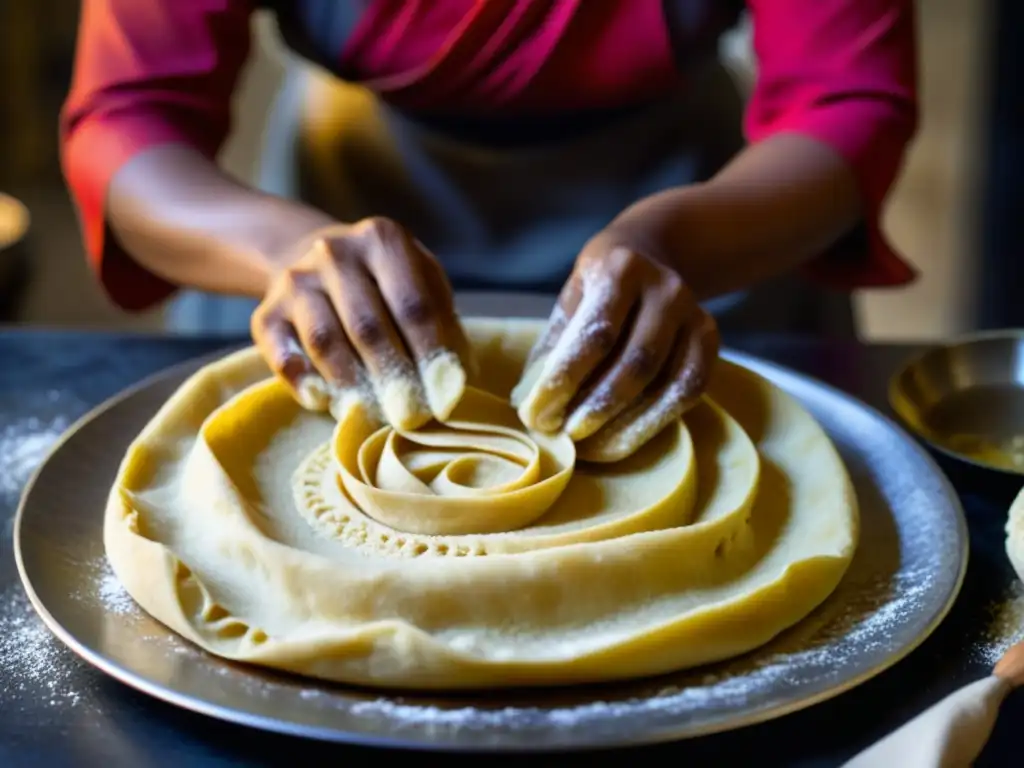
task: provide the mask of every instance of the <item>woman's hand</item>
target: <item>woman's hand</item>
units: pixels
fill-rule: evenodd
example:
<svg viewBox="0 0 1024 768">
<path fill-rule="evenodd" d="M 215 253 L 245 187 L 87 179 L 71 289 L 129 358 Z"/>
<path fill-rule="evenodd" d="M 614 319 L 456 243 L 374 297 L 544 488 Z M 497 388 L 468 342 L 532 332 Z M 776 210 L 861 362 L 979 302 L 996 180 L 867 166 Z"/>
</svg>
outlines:
<svg viewBox="0 0 1024 768">
<path fill-rule="evenodd" d="M 270 366 L 292 389 L 300 404 L 315 410 L 330 410 L 338 417 L 353 404 L 368 407 L 396 427 L 410 430 L 434 418 L 446 418 L 460 399 L 465 383 L 470 349 L 455 313 L 451 288 L 438 261 L 402 227 L 389 219 L 373 218 L 350 225 L 340 224 L 317 230 L 296 246 L 273 277 L 263 300 L 252 316 L 251 335 Z"/>
<path fill-rule="evenodd" d="M 579 457 L 593 461 L 616 461 L 630 455 L 693 405 L 704 390 L 720 345 L 716 322 L 702 309 L 678 272 L 650 246 L 612 227 L 599 234 L 585 246 L 561 295 L 546 330 L 531 353 L 524 375 L 511 396 L 525 425 L 541 431 L 565 430 L 577 443 Z"/>
</svg>

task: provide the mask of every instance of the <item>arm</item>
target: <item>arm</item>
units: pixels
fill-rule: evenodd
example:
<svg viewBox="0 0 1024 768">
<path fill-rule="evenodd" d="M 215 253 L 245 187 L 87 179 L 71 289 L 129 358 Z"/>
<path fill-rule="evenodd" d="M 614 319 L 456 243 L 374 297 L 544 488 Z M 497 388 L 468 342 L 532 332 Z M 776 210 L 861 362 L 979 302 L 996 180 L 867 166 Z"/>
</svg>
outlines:
<svg viewBox="0 0 1024 768">
<path fill-rule="evenodd" d="M 308 207 L 250 189 L 227 176 L 195 149 L 176 144 L 150 148 L 140 153 L 113 176 L 109 191 L 108 212 L 110 227 L 119 244 L 133 255 L 137 264 L 171 284 L 188 286 L 209 292 L 244 295 L 259 299 L 265 294 L 273 274 L 291 258 L 301 254 L 292 252 L 310 233 L 336 223 L 325 214 Z"/>
<path fill-rule="evenodd" d="M 696 301 L 734 290 L 802 265 L 819 278 L 842 286 L 900 284 L 913 274 L 885 244 L 877 224 L 882 205 L 916 123 L 912 0 L 747 0 L 753 12 L 760 74 L 745 122 L 750 145 L 710 181 L 648 197 L 626 210 L 582 250 L 547 330 L 535 348 L 532 363 L 513 395 L 523 421 L 536 429 L 564 428 L 577 442 L 578 455 L 590 461 L 617 460 L 631 453 L 698 401 L 719 350 L 717 327 Z M 852 229 L 859 219 L 866 223 L 870 245 L 870 260 L 814 259 Z"/>
<path fill-rule="evenodd" d="M 329 222 L 325 214 L 248 189 L 218 170 L 214 159 L 228 133 L 231 95 L 249 50 L 249 3 L 244 0 L 86 0 L 83 4 L 72 87 L 61 118 L 61 146 L 65 174 L 79 210 L 90 259 L 112 299 L 126 309 L 143 309 L 166 297 L 178 283 L 214 291 L 261 295 L 266 288 L 270 259 L 308 232 Z"/>
<path fill-rule="evenodd" d="M 90 258 L 111 297 L 125 309 L 143 309 L 166 297 L 178 285 L 263 298 L 251 321 L 254 340 L 271 368 L 307 407 L 340 413 L 350 406 L 377 404 L 390 422 L 408 429 L 434 416 L 446 417 L 461 395 L 469 347 L 454 312 L 450 287 L 437 261 L 396 223 L 377 219 L 346 226 L 309 207 L 253 191 L 222 174 L 213 160 L 228 132 L 231 95 L 248 50 L 250 4 L 245 0 L 85 0 L 72 88 L 61 119 L 64 170 L 79 208 Z"/>
<path fill-rule="evenodd" d="M 855 175 L 837 153 L 816 140 L 793 134 L 782 134 L 747 147 L 710 182 L 672 190 L 644 199 L 623 213 L 611 227 L 624 239 L 647 246 L 651 252 L 664 251 L 666 261 L 672 261 L 698 299 L 702 300 L 742 288 L 800 266 L 829 247 L 856 224 L 864 209 Z"/>
<path fill-rule="evenodd" d="M 908 0 L 750 0 L 760 72 L 745 122 L 751 144 L 709 182 L 656 195 L 631 206 L 613 226 L 669 254 L 695 293 L 703 298 L 730 291 L 807 263 L 809 272 L 827 281 L 847 286 L 896 284 L 908 281 L 913 274 L 887 246 L 879 230 L 880 211 L 916 125 L 915 60 L 913 3 Z M 869 263 L 825 258 L 809 264 L 861 221 L 867 226 L 871 251 Z"/>
</svg>

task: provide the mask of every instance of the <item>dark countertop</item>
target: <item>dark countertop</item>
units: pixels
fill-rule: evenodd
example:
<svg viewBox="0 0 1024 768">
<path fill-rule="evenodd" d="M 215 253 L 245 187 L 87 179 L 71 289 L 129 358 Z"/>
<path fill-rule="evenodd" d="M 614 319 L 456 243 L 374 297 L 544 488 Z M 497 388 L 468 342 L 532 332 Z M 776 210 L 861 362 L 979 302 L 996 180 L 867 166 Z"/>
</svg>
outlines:
<svg viewBox="0 0 1024 768">
<path fill-rule="evenodd" d="M 21 487 L 59 430 L 117 391 L 162 368 L 231 344 L 232 340 L 38 331 L 0 330 L 0 634 L 0 706 L 0 766 L 217 766 L 380 758 L 370 750 L 309 742 L 259 732 L 194 715 L 138 693 L 92 669 L 45 632 L 22 595 L 13 557 L 12 524 Z M 971 531 L 971 560 L 963 590 L 950 616 L 927 642 L 892 669 L 854 690 L 803 712 L 727 734 L 663 746 L 633 750 L 638 758 L 670 760 L 678 764 L 835 766 L 954 689 L 986 674 L 988 670 L 977 650 L 991 621 L 991 603 L 1004 597 L 1014 580 L 1003 550 L 1003 524 L 1013 489 L 947 468 L 963 499 Z M 727 339 L 731 346 L 797 369 L 837 386 L 884 411 L 887 376 L 914 350 L 913 346 L 837 344 L 819 341 L 758 336 Z M 1009 698 L 979 766 L 1021 765 L 1012 724 L 1024 722 L 1024 693 Z"/>
</svg>

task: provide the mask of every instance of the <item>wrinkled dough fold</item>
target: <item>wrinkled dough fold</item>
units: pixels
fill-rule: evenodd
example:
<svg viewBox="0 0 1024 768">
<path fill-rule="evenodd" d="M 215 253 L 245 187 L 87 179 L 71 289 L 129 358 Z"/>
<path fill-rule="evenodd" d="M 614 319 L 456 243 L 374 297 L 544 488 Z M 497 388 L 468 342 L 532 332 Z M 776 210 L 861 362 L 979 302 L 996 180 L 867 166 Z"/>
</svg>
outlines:
<svg viewBox="0 0 1024 768">
<path fill-rule="evenodd" d="M 386 427 L 375 430 L 361 409 L 354 409 L 338 423 L 333 440 L 335 459 L 345 488 L 360 509 L 379 522 L 405 532 L 439 535 L 512 531 L 529 524 L 545 513 L 565 490 L 573 471 L 575 447 L 565 434 L 553 436 L 532 433 L 515 424 L 514 412 L 506 402 L 484 391 L 469 388 L 445 424 L 434 423 L 414 432 L 405 432 Z"/>
<path fill-rule="evenodd" d="M 112 566 L 130 593 L 152 616 L 214 654 L 329 680 L 390 688 L 450 689 L 594 682 L 654 674 L 711 662 L 753 650 L 805 616 L 834 590 L 852 558 L 858 535 L 856 501 L 843 463 L 818 423 L 789 396 L 746 369 L 721 360 L 705 400 L 629 458 L 610 466 L 581 463 L 567 436 L 536 434 L 523 427 L 507 399 L 541 325 L 531 321 L 469 320 L 465 325 L 484 376 L 471 384 L 447 418 L 410 431 L 382 427 L 354 408 L 339 421 L 301 409 L 250 348 L 202 368 L 181 387 L 130 446 L 109 497 L 104 543 Z"/>
</svg>

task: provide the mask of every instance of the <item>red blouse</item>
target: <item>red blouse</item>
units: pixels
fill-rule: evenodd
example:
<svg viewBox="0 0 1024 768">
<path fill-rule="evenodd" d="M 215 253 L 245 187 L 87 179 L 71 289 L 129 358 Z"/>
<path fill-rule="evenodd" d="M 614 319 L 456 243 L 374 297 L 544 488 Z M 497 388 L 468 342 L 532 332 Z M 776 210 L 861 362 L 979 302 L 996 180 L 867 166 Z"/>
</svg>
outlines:
<svg viewBox="0 0 1024 768">
<path fill-rule="evenodd" d="M 362 83 L 399 107 L 466 114 L 535 114 L 626 105 L 658 96 L 681 79 L 672 37 L 661 0 L 363 0 L 364 10 L 338 50 L 319 50 L 344 78 Z M 61 118 L 63 167 L 79 212 L 89 257 L 112 298 L 125 309 L 143 309 L 166 297 L 173 288 L 132 261 L 106 233 L 104 203 L 113 174 L 136 153 L 160 143 L 185 143 L 214 158 L 229 132 L 231 95 L 250 47 L 250 17 L 255 5 L 248 0 L 84 0 L 72 87 Z M 913 279 L 914 271 L 890 249 L 878 227 L 882 206 L 916 126 L 916 72 L 913 0 L 749 0 L 759 72 L 744 124 L 751 143 L 783 131 L 804 133 L 831 146 L 847 160 L 859 179 L 864 198 L 870 248 L 868 259 L 817 259 L 808 269 L 818 279 L 847 288 L 902 285 Z M 682 0 L 706 12 L 725 0 Z"/>
</svg>

